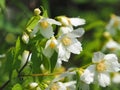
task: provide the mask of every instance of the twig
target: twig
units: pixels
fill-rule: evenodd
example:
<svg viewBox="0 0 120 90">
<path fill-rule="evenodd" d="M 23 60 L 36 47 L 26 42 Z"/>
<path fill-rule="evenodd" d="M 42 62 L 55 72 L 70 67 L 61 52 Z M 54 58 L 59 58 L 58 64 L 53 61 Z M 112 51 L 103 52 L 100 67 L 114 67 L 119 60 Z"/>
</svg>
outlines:
<svg viewBox="0 0 120 90">
<path fill-rule="evenodd" d="M 2 90 L 7 86 L 10 81 L 10 79 L 4 83 L 0 88 L 0 90 Z"/>
<path fill-rule="evenodd" d="M 22 68 L 18 71 L 18 77 L 20 74 L 23 70 L 27 64 L 29 60 L 31 52 L 29 52 L 27 59 L 25 63 Z"/>
</svg>

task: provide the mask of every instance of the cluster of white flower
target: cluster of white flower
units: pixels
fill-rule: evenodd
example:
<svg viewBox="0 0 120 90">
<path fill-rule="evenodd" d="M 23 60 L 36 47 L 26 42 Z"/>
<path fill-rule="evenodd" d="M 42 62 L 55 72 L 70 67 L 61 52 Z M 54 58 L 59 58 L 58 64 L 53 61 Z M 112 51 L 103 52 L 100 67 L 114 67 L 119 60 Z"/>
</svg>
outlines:
<svg viewBox="0 0 120 90">
<path fill-rule="evenodd" d="M 68 61 L 70 58 L 71 53 L 76 54 L 80 54 L 81 50 L 82 52 L 82 48 L 81 44 L 77 38 L 81 37 L 84 33 L 84 29 L 82 28 L 77 27 L 85 24 L 85 20 L 80 18 L 69 18 L 65 16 L 60 16 L 56 17 L 56 21 L 55 19 L 48 18 L 41 16 L 40 20 L 38 22 L 32 31 L 31 30 L 30 36 L 27 36 L 25 33 L 22 38 L 25 43 L 27 44 L 29 41 L 29 37 L 36 37 L 36 36 L 38 33 L 42 35 L 43 37 L 47 39 L 45 46 L 43 50 L 43 55 L 50 59 L 54 52 L 57 52 L 58 54 L 57 64 L 55 65 L 61 65 L 62 63 L 62 61 L 68 62 Z M 84 70 L 80 68 L 80 70 L 83 70 L 81 74 L 80 72 L 80 84 L 83 85 L 79 88 L 83 90 L 88 90 L 89 88 L 89 84 L 94 83 L 98 83 L 100 86 L 105 87 L 111 84 L 110 74 L 112 73 L 120 71 L 120 64 L 119 64 L 117 56 L 114 54 L 110 54 L 104 55 L 104 54 L 100 52 L 96 52 L 93 57 L 92 60 L 92 64 L 89 66 Z M 75 75 L 76 70 L 73 70 L 73 72 L 69 71 L 64 73 L 57 78 L 54 79 L 48 86 L 45 90 L 76 90 L 76 86 L 77 82 L 76 81 L 72 81 L 64 82 L 64 83 L 60 81 L 62 78 L 67 77 L 70 75 Z M 110 40 L 106 45 L 107 48 L 111 49 L 118 48 L 120 49 L 120 48 L 119 44 L 118 44 L 111 39 Z M 58 31 L 56 36 L 53 29 L 53 24 L 58 26 Z M 120 19 L 117 17 L 119 19 L 116 19 L 114 15 L 113 17 L 112 15 L 113 19 L 118 20 L 115 25 L 116 25 L 120 24 L 118 23 Z M 107 29 L 111 28 L 111 24 L 113 24 L 113 21 L 110 21 L 110 23 L 107 27 Z M 33 87 L 33 85 L 37 88 L 38 84 L 32 84 Z M 75 26 L 75 30 L 74 28 Z M 114 80 L 115 82 L 115 79 Z"/>
<path fill-rule="evenodd" d="M 46 43 L 45 48 L 43 52 L 46 57 L 50 58 L 55 50 L 58 54 L 58 58 L 57 63 L 60 64 L 63 62 L 61 61 L 68 61 L 69 57 L 70 59 L 70 54 L 72 53 L 76 54 L 80 54 L 80 53 L 82 50 L 81 44 L 77 39 L 77 38 L 82 36 L 84 34 L 84 30 L 83 28 L 79 28 L 74 30 L 73 27 L 73 26 L 77 26 L 85 24 L 85 20 L 84 19 L 76 18 L 69 18 L 65 16 L 60 16 L 56 18 L 60 21 L 59 22 L 52 19 L 46 19 L 46 21 L 44 22 L 49 23 L 53 23 L 57 25 L 61 25 L 59 29 L 59 31 L 56 38 L 56 35 L 55 37 L 52 29 L 51 27 L 51 30 L 49 30 L 51 26 L 48 27 L 45 23 L 46 26 L 46 28 L 44 27 L 44 30 L 43 28 L 40 30 L 42 35 L 47 38 L 49 38 L 47 42 Z M 47 28 L 48 28 L 47 30 L 45 29 Z M 44 24 L 42 25 L 44 26 Z M 49 21 L 51 22 L 48 22 Z M 35 30 L 36 32 L 36 29 Z M 34 30 L 33 31 L 34 33 Z M 45 33 L 42 33 L 43 32 Z"/>
</svg>

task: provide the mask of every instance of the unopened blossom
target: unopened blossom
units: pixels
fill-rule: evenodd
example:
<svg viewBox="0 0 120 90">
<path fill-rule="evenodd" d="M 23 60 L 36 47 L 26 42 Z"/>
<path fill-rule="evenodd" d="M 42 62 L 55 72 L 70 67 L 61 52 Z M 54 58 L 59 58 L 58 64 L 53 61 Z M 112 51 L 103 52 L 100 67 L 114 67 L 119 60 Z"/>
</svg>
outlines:
<svg viewBox="0 0 120 90">
<path fill-rule="evenodd" d="M 85 20 L 80 18 L 71 18 L 64 16 L 58 16 L 57 19 L 61 22 L 63 26 L 75 26 L 84 25 L 85 24 Z"/>
<path fill-rule="evenodd" d="M 39 8 L 35 8 L 34 10 L 34 14 L 37 15 L 38 15 L 42 12 L 41 11 Z"/>
<path fill-rule="evenodd" d="M 109 85 L 110 85 L 110 73 L 112 72 L 116 72 L 120 71 L 120 63 L 118 63 L 118 59 L 116 55 L 114 54 L 110 54 L 104 55 L 104 54 L 100 52 L 96 52 L 95 54 L 94 52 L 94 55 L 92 59 L 93 64 L 87 67 L 84 72 L 81 76 L 81 80 L 88 84 L 95 82 L 98 82 L 99 85 L 103 87 L 105 87 Z"/>
<path fill-rule="evenodd" d="M 58 43 L 58 42 L 54 36 L 52 38 L 47 41 L 45 47 L 43 51 L 43 53 L 46 57 L 50 58 L 54 52 Z"/>
<path fill-rule="evenodd" d="M 30 36 L 33 37 L 35 36 L 37 32 L 40 32 L 42 36 L 46 37 L 44 38 L 49 38 L 53 36 L 54 36 L 54 34 L 52 24 L 59 25 L 61 25 L 61 23 L 53 19 L 47 18 L 41 18 L 43 19 L 39 20 L 38 24 L 37 24 L 31 33 Z"/>
<path fill-rule="evenodd" d="M 21 66 L 23 66 L 27 60 L 28 58 L 28 63 L 31 59 L 32 53 L 29 55 L 30 52 L 28 50 L 24 50 L 24 51 L 22 55 Z"/>
<path fill-rule="evenodd" d="M 117 30 L 120 30 L 120 17 L 114 14 L 113 15 L 112 13 L 111 18 L 107 26 L 106 27 L 107 31 L 110 32 L 111 35 L 113 35 L 117 34 Z"/>
<path fill-rule="evenodd" d="M 25 32 L 22 36 L 22 39 L 25 44 L 28 44 L 29 40 L 29 35 L 26 33 Z"/>
<path fill-rule="evenodd" d="M 61 35 L 58 39 L 57 51 L 58 53 L 58 60 L 68 61 L 69 57 L 70 59 L 70 54 L 72 53 L 76 54 L 80 54 L 81 50 L 82 52 L 82 48 L 81 44 L 77 39 L 77 38 L 82 36 L 84 34 L 84 30 L 82 28 L 78 28 L 78 29 L 72 31 L 68 33 Z"/>
<path fill-rule="evenodd" d="M 29 88 L 31 89 L 35 89 L 38 85 L 38 83 L 34 82 L 33 82 L 29 84 Z"/>
</svg>

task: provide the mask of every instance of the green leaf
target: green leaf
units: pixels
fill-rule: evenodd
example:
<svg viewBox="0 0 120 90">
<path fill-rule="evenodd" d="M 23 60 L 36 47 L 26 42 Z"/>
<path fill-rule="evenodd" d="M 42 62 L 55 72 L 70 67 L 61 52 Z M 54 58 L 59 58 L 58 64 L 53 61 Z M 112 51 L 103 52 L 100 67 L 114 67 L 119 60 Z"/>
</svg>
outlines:
<svg viewBox="0 0 120 90">
<path fill-rule="evenodd" d="M 14 85 L 12 89 L 13 90 L 23 90 L 21 85 L 18 83 Z"/>
<path fill-rule="evenodd" d="M 41 70 L 40 69 L 41 62 L 40 53 L 34 48 L 32 49 L 34 49 L 32 53 L 32 59 L 31 57 L 32 65 L 33 73 L 40 73 Z"/>
<path fill-rule="evenodd" d="M 9 49 L 9 50 L 6 54 L 7 60 L 6 58 L 5 66 L 4 70 L 5 69 L 4 71 L 8 73 L 11 78 L 12 71 L 13 67 L 12 69 L 13 58 L 14 60 L 13 53 L 14 48 L 13 48 Z"/>
<path fill-rule="evenodd" d="M 44 17 L 48 17 L 47 10 L 44 10 L 43 15 Z"/>
<path fill-rule="evenodd" d="M 20 38 L 18 36 L 18 39 L 17 39 L 14 51 L 14 55 L 13 66 L 15 64 L 16 60 L 18 57 L 19 52 L 21 48 L 20 42 Z"/>
<path fill-rule="evenodd" d="M 43 56 L 43 64 L 45 68 L 45 69 L 50 70 L 50 61 L 47 57 Z"/>
<path fill-rule="evenodd" d="M 57 62 L 58 57 L 58 53 L 56 52 L 54 52 L 54 53 L 50 59 L 51 71 L 52 72 L 53 72 Z"/>
<path fill-rule="evenodd" d="M 26 26 L 26 29 L 29 30 L 30 28 L 30 30 L 34 28 L 37 24 L 41 17 L 38 15 L 39 16 L 35 16 L 31 17 L 31 18 L 28 22 Z"/>
</svg>

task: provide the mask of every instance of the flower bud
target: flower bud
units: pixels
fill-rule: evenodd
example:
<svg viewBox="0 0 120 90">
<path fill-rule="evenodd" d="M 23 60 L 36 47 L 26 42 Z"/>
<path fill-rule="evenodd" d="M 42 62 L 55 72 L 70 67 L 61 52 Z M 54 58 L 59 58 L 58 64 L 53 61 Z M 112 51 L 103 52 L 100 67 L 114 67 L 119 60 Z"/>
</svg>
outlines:
<svg viewBox="0 0 120 90">
<path fill-rule="evenodd" d="M 39 83 L 33 82 L 29 84 L 29 88 L 32 89 L 33 89 L 37 88 L 38 84 Z"/>
<path fill-rule="evenodd" d="M 28 44 L 29 40 L 29 37 L 25 32 L 22 37 L 23 42 L 26 44 Z"/>
<path fill-rule="evenodd" d="M 63 26 L 69 26 L 71 24 L 69 18 L 65 16 L 58 16 L 57 19 L 58 20 L 62 23 Z"/>
<path fill-rule="evenodd" d="M 41 12 L 39 8 L 35 8 L 34 10 L 34 14 L 37 15 L 39 15 Z"/>
</svg>

